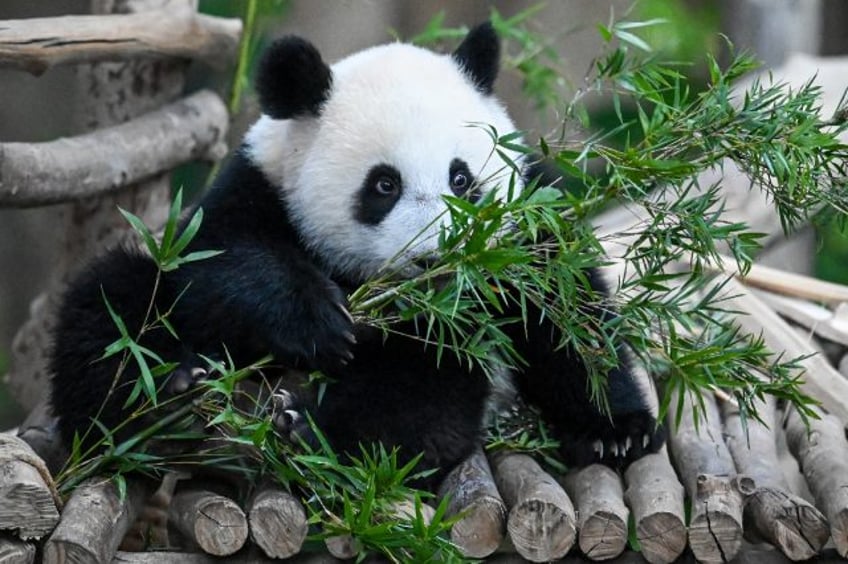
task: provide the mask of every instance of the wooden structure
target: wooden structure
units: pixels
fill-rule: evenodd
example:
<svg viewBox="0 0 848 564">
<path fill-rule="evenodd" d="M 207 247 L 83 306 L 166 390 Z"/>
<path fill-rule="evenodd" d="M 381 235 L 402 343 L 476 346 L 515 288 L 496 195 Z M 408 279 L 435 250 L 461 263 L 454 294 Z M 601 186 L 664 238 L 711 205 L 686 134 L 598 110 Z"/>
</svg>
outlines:
<svg viewBox="0 0 848 564">
<path fill-rule="evenodd" d="M 807 359 L 807 391 L 820 399 L 828 413 L 807 434 L 797 415 L 764 401 L 761 412 L 767 425 L 749 424 L 746 436 L 734 406 L 706 396 L 707 422 L 696 430 L 690 411 L 671 437 L 668 449 L 637 461 L 622 478 L 603 466 L 590 466 L 560 477 L 552 476 L 527 455 L 476 452 L 448 476 L 438 494 L 449 499 L 448 514 L 462 516 L 451 531 L 451 539 L 467 556 L 495 562 L 573 560 L 575 551 L 597 561 L 666 563 L 678 561 L 727 562 L 738 556 L 752 562 L 781 562 L 817 558 L 830 537 L 839 556 L 848 558 L 848 447 L 843 430 L 848 418 L 848 384 L 835 366 L 816 355 Z M 199 16 L 191 0 L 94 0 L 96 15 L 0 22 L 0 65 L 36 73 L 56 64 L 81 64 L 81 81 L 91 94 L 81 113 L 80 136 L 41 144 L 0 143 L 0 206 L 21 207 L 70 202 L 66 215 L 66 260 L 57 270 L 54 289 L 103 243 L 125 237 L 115 211 L 116 202 L 153 223 L 163 218 L 167 202 L 167 171 L 188 159 L 220 159 L 228 120 L 224 104 L 209 91 L 181 98 L 183 59 L 202 59 L 217 65 L 234 59 L 240 22 Z M 50 292 L 34 303 L 33 317 L 16 338 L 14 364 L 9 379 L 18 399 L 36 415 L 20 429 L 25 440 L 0 434 L 0 562 L 34 562 L 38 551 L 44 562 L 205 563 L 227 555 L 230 562 L 267 562 L 284 557 L 296 562 L 331 562 L 356 556 L 361 548 L 355 538 L 327 538 L 325 553 L 300 553 L 309 527 L 301 500 L 276 487 L 264 486 L 242 507 L 221 492 L 170 483 L 165 491 L 141 479 L 131 480 L 123 497 L 107 479 L 92 480 L 79 487 L 63 507 L 45 462 L 55 460 L 44 408 L 43 350 L 54 301 Z M 848 289 L 755 268 L 748 277 L 749 286 L 733 286 L 737 310 L 752 312 L 746 329 L 763 335 L 774 350 L 796 355 L 815 351 L 814 336 L 848 347 L 848 324 L 842 322 Z M 134 552 L 117 550 L 134 534 L 133 521 L 146 512 L 152 495 L 159 504 L 159 523 L 167 525 L 193 552 Z M 834 305 L 835 311 L 750 289 L 768 283 L 770 289 Z M 626 550 L 631 519 L 642 555 Z M 684 490 L 693 504 L 689 524 L 684 518 Z M 806 338 L 801 338 L 787 323 L 804 323 Z M 768 541 L 772 548 L 744 548 L 748 542 Z M 607 217 L 609 229 L 625 230 Z M 782 460 L 790 460 L 789 470 L 780 470 Z M 116 58 L 130 63 L 109 67 Z M 410 509 L 398 507 L 398 519 Z M 102 13 L 117 7 L 123 14 Z"/>
</svg>

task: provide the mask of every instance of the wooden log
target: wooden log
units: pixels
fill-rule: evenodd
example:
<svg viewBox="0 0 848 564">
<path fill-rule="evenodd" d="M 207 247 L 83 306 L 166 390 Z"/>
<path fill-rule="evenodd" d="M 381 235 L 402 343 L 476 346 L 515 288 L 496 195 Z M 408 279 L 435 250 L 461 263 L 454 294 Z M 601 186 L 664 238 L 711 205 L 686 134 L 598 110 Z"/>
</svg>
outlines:
<svg viewBox="0 0 848 564">
<path fill-rule="evenodd" d="M 21 207 L 39 206 L 70 201 L 114 191 L 173 168 L 180 164 L 196 159 L 216 160 L 226 151 L 223 138 L 228 118 L 226 107 L 217 95 L 210 91 L 202 91 L 125 123 L 78 136 L 41 143 L 0 143 L 0 206 Z"/>
<path fill-rule="evenodd" d="M 20 69 L 38 75 L 54 65 L 104 61 L 112 61 L 143 57 L 173 57 L 201 59 L 220 68 L 235 60 L 242 28 L 241 20 L 235 18 L 225 19 L 199 14 L 187 7 L 177 7 L 133 14 L 77 15 L 0 21 L 0 67 Z"/>
<path fill-rule="evenodd" d="M 775 433 L 776 426 L 774 397 L 768 395 L 765 399 L 755 401 L 755 409 L 762 422 L 749 417 L 745 426 L 737 407 L 726 401 L 723 406 L 725 439 L 738 471 L 752 480 L 752 484 L 743 484 L 741 492 L 745 497 L 743 518 L 746 535 L 753 540 L 764 539 L 781 550 L 787 557 L 794 561 L 809 559 L 818 554 L 830 535 L 827 521 L 818 509 L 801 498 L 792 494 L 782 472 L 778 458 Z"/>
<path fill-rule="evenodd" d="M 169 514 L 169 519 L 183 535 L 208 554 L 219 556 L 225 556 L 233 554 L 243 546 L 248 536 L 248 526 L 247 519 L 238 505 L 227 497 L 205 490 L 188 489 L 176 493 L 171 503 Z"/>
<path fill-rule="evenodd" d="M 337 535 L 325 539 L 325 546 L 330 555 L 341 560 L 349 560 L 358 556 L 363 548 L 360 542 L 350 535 Z"/>
<path fill-rule="evenodd" d="M 0 536 L 0 564 L 34 564 L 36 555 L 36 546 L 32 543 L 22 541 L 3 532 Z"/>
<path fill-rule="evenodd" d="M 783 317 L 802 326 L 822 338 L 848 347 L 848 303 L 839 303 L 833 311 L 815 303 L 762 290 L 756 290 L 753 294 Z"/>
<path fill-rule="evenodd" d="M 198 552 L 159 551 L 143 552 L 123 552 L 119 551 L 110 564 L 222 564 L 221 558 Z M 246 548 L 237 555 L 230 556 L 223 560 L 228 564 L 279 564 L 279 560 L 269 558 L 253 547 Z M 323 552 L 302 553 L 286 559 L 286 564 L 338 564 L 339 560 L 331 555 Z"/>
<path fill-rule="evenodd" d="M 15 531 L 18 537 L 25 540 L 41 538 L 52 530 L 59 521 L 59 508 L 61 503 L 51 476 L 44 463 L 22 439 L 10 434 L 2 433 L 0 437 L 0 530 Z"/>
<path fill-rule="evenodd" d="M 821 509 L 829 522 L 831 536 L 840 555 L 844 558 L 848 558 L 848 444 L 845 437 L 845 429 L 840 420 L 832 415 L 820 413 L 821 419 L 809 421 L 809 432 L 795 409 L 788 413 L 786 425 L 787 442 L 791 452 L 797 458 L 810 489 L 815 497 L 817 507 Z"/>
<path fill-rule="evenodd" d="M 776 313 L 736 280 L 729 279 L 722 291 L 723 302 L 725 309 L 745 312 L 748 315 L 740 315 L 734 320 L 745 332 L 761 336 L 766 346 L 784 359 L 801 358 L 798 363 L 804 370 L 801 388 L 806 394 L 821 402 L 824 408 L 844 422 L 848 422 L 848 381 L 842 377 L 816 349 L 803 339 Z"/>
<path fill-rule="evenodd" d="M 577 514 L 578 544 L 583 554 L 592 560 L 600 561 L 615 558 L 623 552 L 627 543 L 629 510 L 624 504 L 621 480 L 618 474 L 608 467 L 598 464 L 593 464 L 579 470 L 570 472 L 566 475 L 563 482 L 567 493 L 575 505 Z"/>
<path fill-rule="evenodd" d="M 107 478 L 92 478 L 80 485 L 73 493 L 62 513 L 60 522 L 45 544 L 43 564 L 62 564 L 69 562 L 107 563 L 111 561 L 124 535 L 139 512 L 150 489 L 149 484 L 138 479 L 127 478 L 127 495 L 122 499 L 115 484 Z"/>
<path fill-rule="evenodd" d="M 563 557 L 574 544 L 576 536 L 574 507 L 563 488 L 530 457 L 524 454 L 504 453 L 493 457 L 492 466 L 497 486 L 509 508 L 507 527 L 510 539 L 518 553 L 527 560 L 535 562 L 545 562 Z"/>
<path fill-rule="evenodd" d="M 506 529 L 507 509 L 494 481 L 488 461 L 482 449 L 478 448 L 474 453 L 447 475 L 440 486 L 438 494 L 440 498 L 449 497 L 447 517 L 459 514 L 463 516 L 451 528 L 451 540 L 465 556 L 473 558 L 485 558 L 493 553 L 501 544 Z"/>
<path fill-rule="evenodd" d="M 848 302 L 848 286 L 832 283 L 804 275 L 752 263 L 750 270 L 742 277 L 735 269 L 736 261 L 729 257 L 722 257 L 721 271 L 739 277 L 746 285 L 817 302 L 821 302 L 835 306 L 843 302 Z"/>
<path fill-rule="evenodd" d="M 687 532 L 684 513 L 684 491 L 669 461 L 667 451 L 664 449 L 657 453 L 647 455 L 632 463 L 625 473 L 625 482 L 627 486 L 623 497 L 631 509 L 643 557 L 652 564 L 667 564 L 675 561 L 684 551 L 687 541 Z"/>
<path fill-rule="evenodd" d="M 674 409 L 670 409 L 669 422 L 670 433 L 669 445 L 673 460 L 692 504 L 689 532 L 689 545 L 696 558 L 701 562 L 729 562 L 739 551 L 742 544 L 743 500 L 736 481 L 736 471 L 730 454 L 722 439 L 719 413 L 712 394 L 703 396 L 703 410 L 697 428 L 693 411 L 695 400 L 687 393 L 681 398 L 684 403 L 680 424 L 676 427 L 673 420 Z"/>
<path fill-rule="evenodd" d="M 302 505 L 294 496 L 276 486 L 265 485 L 253 496 L 248 508 L 248 521 L 251 539 L 270 558 L 287 558 L 299 552 L 307 533 L 308 526 L 306 514 Z"/>
</svg>

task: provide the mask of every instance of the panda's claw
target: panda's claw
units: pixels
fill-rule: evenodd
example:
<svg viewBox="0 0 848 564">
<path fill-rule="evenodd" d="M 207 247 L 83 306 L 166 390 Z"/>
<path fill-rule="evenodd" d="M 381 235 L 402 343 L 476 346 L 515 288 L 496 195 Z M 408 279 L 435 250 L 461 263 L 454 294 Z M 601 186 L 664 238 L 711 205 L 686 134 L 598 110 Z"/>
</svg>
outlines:
<svg viewBox="0 0 848 564">
<path fill-rule="evenodd" d="M 598 455 L 599 459 L 603 460 L 604 452 L 604 446 L 603 442 L 599 439 L 600 440 L 596 440 L 593 444 L 593 449 Z"/>
<path fill-rule="evenodd" d="M 354 324 L 355 320 L 351 313 L 343 303 L 336 302 L 336 306 L 339 310 L 346 318 L 350 324 Z"/>
</svg>

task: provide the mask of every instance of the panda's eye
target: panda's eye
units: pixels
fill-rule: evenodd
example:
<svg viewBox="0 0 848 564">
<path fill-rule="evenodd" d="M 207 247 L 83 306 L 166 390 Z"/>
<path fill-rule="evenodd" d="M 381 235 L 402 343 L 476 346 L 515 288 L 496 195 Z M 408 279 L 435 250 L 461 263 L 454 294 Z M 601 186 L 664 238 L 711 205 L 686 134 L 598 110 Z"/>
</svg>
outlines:
<svg viewBox="0 0 848 564">
<path fill-rule="evenodd" d="M 451 180 L 451 188 L 455 193 L 460 194 L 464 193 L 467 189 L 469 184 L 468 178 L 466 174 L 462 172 L 456 172 Z"/>
<path fill-rule="evenodd" d="M 471 201 L 477 201 L 479 198 L 479 189 L 474 187 L 474 179 L 466 162 L 458 158 L 454 158 L 450 165 L 449 174 L 449 180 L 451 191 L 457 196 L 462 196 L 466 197 Z"/>
<path fill-rule="evenodd" d="M 396 180 L 388 176 L 380 176 L 374 184 L 374 188 L 377 194 L 384 196 L 393 196 L 397 194 L 400 189 Z"/>
</svg>

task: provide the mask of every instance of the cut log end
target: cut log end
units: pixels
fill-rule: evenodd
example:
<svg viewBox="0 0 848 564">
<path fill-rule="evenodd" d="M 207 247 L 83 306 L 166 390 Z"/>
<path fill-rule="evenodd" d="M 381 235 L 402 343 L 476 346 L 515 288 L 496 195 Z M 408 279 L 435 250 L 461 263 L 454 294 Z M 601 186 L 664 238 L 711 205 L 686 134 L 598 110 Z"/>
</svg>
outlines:
<svg viewBox="0 0 848 564">
<path fill-rule="evenodd" d="M 666 564 L 675 561 L 683 552 L 686 547 L 687 537 L 687 531 L 684 523 L 677 514 L 667 512 L 662 512 L 649 515 L 639 521 L 636 527 L 636 534 L 640 544 L 643 557 L 651 564 Z"/>
<path fill-rule="evenodd" d="M 266 555 L 272 558 L 287 558 L 299 552 L 307 533 L 308 526 L 305 512 L 299 501 L 286 492 L 269 489 L 261 492 L 255 497 L 248 514 L 251 538 L 263 551 Z"/>
<path fill-rule="evenodd" d="M 225 497 L 212 492 L 201 490 L 188 490 L 176 494 L 170 506 L 170 518 L 181 532 L 204 551 L 215 556 L 225 556 L 235 553 L 244 545 L 248 536 L 248 525 L 245 515 L 236 503 Z"/>
<path fill-rule="evenodd" d="M 736 556 L 741 548 L 743 531 L 739 520 L 724 512 L 708 510 L 694 517 L 689 529 L 689 541 L 690 547 L 696 559 L 702 563 L 723 563 L 728 562 Z"/>
<path fill-rule="evenodd" d="M 617 557 L 624 551 L 627 542 L 628 530 L 627 522 L 618 515 L 611 512 L 599 511 L 588 517 L 582 524 L 579 534 L 579 548 L 589 558 L 593 560 L 605 560 Z"/>
<path fill-rule="evenodd" d="M 540 499 L 528 499 L 511 509 L 506 527 L 518 553 L 526 559 L 535 562 L 545 562 L 564 557 L 576 541 L 576 527 L 573 517 L 557 504 Z"/>
<path fill-rule="evenodd" d="M 463 509 L 463 517 L 452 526 L 451 533 L 451 540 L 465 556 L 473 558 L 484 558 L 495 552 L 503 540 L 506 520 L 506 507 L 499 498 L 479 498 L 470 505 Z"/>
</svg>

